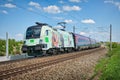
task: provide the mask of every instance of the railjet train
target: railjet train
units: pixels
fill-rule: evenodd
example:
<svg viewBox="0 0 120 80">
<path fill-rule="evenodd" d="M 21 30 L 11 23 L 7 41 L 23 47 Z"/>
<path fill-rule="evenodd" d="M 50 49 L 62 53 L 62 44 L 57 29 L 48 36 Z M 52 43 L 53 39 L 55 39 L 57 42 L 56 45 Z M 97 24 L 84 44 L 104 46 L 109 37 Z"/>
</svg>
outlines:
<svg viewBox="0 0 120 80">
<path fill-rule="evenodd" d="M 56 54 L 66 52 L 70 52 L 83 49 L 95 48 L 100 46 L 99 43 L 96 42 L 96 40 L 77 34 L 70 32 L 64 31 L 66 30 L 55 29 L 48 25 L 49 24 L 42 23 L 38 23 L 37 21 L 36 25 L 32 26 L 27 28 L 25 36 L 24 43 L 22 47 L 22 52 L 24 53 L 28 53 L 29 56 L 36 56 L 50 54 Z"/>
</svg>

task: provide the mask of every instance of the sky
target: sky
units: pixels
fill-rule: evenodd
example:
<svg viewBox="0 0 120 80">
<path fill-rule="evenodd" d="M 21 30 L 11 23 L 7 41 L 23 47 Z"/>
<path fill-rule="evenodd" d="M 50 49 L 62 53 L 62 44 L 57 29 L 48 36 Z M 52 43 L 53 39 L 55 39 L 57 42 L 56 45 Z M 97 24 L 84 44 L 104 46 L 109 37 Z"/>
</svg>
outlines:
<svg viewBox="0 0 120 80">
<path fill-rule="evenodd" d="M 61 22 L 67 22 L 65 31 L 73 32 L 73 26 L 75 26 L 75 33 L 90 37 L 99 41 L 109 41 L 110 31 L 110 23 L 112 26 L 112 41 L 116 42 L 120 42 L 120 0 L 0 0 L 0 39 L 5 39 L 6 32 L 8 32 L 9 36 L 9 38 L 12 38 L 18 40 L 23 40 L 26 29 L 30 26 L 35 25 L 35 22 L 47 23 L 48 24 L 55 28 L 60 28 L 60 26 L 56 24 L 58 23 Z"/>
</svg>

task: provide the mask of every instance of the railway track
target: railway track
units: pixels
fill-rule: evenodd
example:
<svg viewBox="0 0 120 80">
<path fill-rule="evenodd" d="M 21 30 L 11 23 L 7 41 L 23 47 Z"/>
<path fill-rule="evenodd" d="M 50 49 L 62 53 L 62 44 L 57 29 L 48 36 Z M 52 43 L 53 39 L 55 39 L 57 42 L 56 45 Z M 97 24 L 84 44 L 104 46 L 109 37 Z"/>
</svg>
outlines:
<svg viewBox="0 0 120 80">
<path fill-rule="evenodd" d="M 104 48 L 99 48 L 91 50 L 88 52 L 84 52 L 79 54 L 75 54 L 71 56 L 72 55 L 64 57 L 56 59 L 50 60 L 51 61 L 46 61 L 42 62 L 29 65 L 20 67 L 7 70 L 3 71 L 0 72 L 0 80 L 6 79 L 20 74 L 26 73 L 33 70 L 37 69 L 41 69 L 41 68 L 56 64 L 64 61 L 77 58 L 82 56 L 87 55 L 99 50 L 102 50 Z"/>
</svg>

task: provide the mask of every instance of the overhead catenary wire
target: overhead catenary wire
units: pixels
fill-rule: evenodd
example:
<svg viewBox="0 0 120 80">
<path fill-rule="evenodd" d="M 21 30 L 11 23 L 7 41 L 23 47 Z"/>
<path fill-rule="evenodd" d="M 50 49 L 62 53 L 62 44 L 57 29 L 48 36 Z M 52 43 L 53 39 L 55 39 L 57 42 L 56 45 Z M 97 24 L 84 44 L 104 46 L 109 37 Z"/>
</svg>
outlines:
<svg viewBox="0 0 120 80">
<path fill-rule="evenodd" d="M 30 12 L 38 15 L 44 17 L 49 20 L 51 21 L 52 18 L 43 14 L 43 13 L 36 12 L 32 10 L 31 11 L 24 7 L 18 4 L 11 2 L 6 1 L 4 2 L 11 3 L 14 5 L 19 6 L 17 7 L 23 10 L 28 11 Z M 79 19 L 78 19 L 72 15 L 69 17 L 71 17 L 79 21 Z M 59 21 L 55 19 L 54 19 L 53 23 L 54 21 L 58 23 Z M 51 1 L 47 0 L 48 3 L 51 3 Z M 65 3 L 66 3 L 66 2 L 65 1 Z"/>
<path fill-rule="evenodd" d="M 7 2 L 7 3 L 11 3 L 19 7 L 18 8 L 19 8 L 26 11 L 28 11 L 32 13 L 37 14 L 38 15 L 41 16 L 47 19 L 46 19 L 51 21 L 52 18 L 50 16 L 48 16 L 42 13 L 40 13 L 35 11 L 30 11 L 28 9 L 24 7 L 19 4 L 17 4 L 12 1 L 12 2 L 9 2 L 7 0 L 4 0 L 5 2 Z M 74 16 L 73 15 L 70 15 L 70 17 L 74 18 L 75 19 L 77 20 L 80 21 L 80 19 L 78 19 L 78 17 L 77 18 Z M 47 4 L 55 4 L 50 1 L 50 0 L 47 0 Z M 59 22 L 59 20 L 56 20 L 54 18 L 53 23 L 54 21 L 57 23 Z M 81 29 L 81 28 L 75 27 L 76 30 Z M 67 2 L 66 1 L 64 1 L 64 4 L 67 4 Z M 71 13 L 75 13 L 75 12 L 71 11 Z M 103 31 L 102 29 L 101 30 L 102 32 L 105 32 L 105 31 Z M 86 29 L 83 30 L 82 31 L 85 31 Z M 72 5 L 73 3 L 71 3 Z M 60 5 L 62 5 L 61 3 Z M 62 15 L 62 13 L 60 15 Z M 76 14 L 77 14 L 77 13 Z M 107 32 L 107 31 L 106 32 Z"/>
<path fill-rule="evenodd" d="M 81 20 L 77 18 L 79 17 L 76 18 L 75 16 L 71 15 L 69 16 L 72 17 L 72 18 L 78 20 L 76 21 L 80 21 Z M 52 4 L 50 0 L 45 0 L 50 4 L 51 3 L 52 5 L 53 3 Z M 64 4 L 66 4 L 68 3 L 64 1 Z M 72 10 L 71 13 L 73 13 Z M 76 14 L 75 11 L 74 13 Z M 62 4 L 61 3 L 61 5 L 62 5 Z"/>
<path fill-rule="evenodd" d="M 5 2 L 10 3 L 17 6 L 17 8 L 24 10 L 28 12 L 30 12 L 40 16 L 46 18 L 46 19 L 51 21 L 52 18 L 49 16 L 47 16 L 42 13 L 36 12 L 32 10 L 31 11 L 27 9 L 29 8 L 26 8 L 18 4 L 12 2 L 4 1 Z M 53 21 L 58 22 L 57 20 L 52 21 L 55 22 Z"/>
</svg>

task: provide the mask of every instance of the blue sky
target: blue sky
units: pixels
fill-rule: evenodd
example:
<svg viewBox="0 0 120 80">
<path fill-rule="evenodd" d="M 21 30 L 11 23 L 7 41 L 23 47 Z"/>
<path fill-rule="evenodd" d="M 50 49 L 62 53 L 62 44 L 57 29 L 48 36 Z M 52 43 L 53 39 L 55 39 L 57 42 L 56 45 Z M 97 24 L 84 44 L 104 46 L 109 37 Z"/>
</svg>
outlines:
<svg viewBox="0 0 120 80">
<path fill-rule="evenodd" d="M 23 37 L 27 27 L 32 26 L 30 25 L 35 25 L 35 22 L 42 22 L 47 23 L 52 26 L 57 28 L 60 27 L 56 24 L 59 22 L 66 22 L 66 30 L 72 32 L 73 30 L 73 26 L 77 27 L 76 28 L 75 31 L 77 32 L 75 33 L 81 34 L 86 36 L 90 36 L 90 37 L 100 41 L 108 41 L 109 39 L 109 27 L 111 23 L 112 25 L 112 40 L 118 42 L 120 42 L 120 0 L 0 0 L 0 38 L 5 39 L 5 35 L 7 31 L 9 34 L 9 38 L 13 38 L 17 40 L 23 40 Z"/>
</svg>

